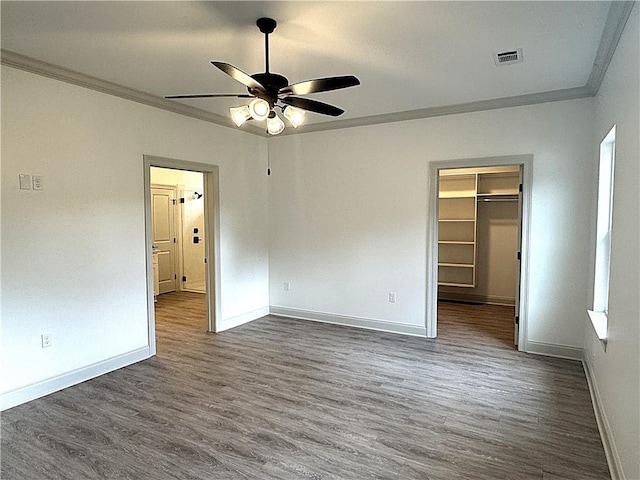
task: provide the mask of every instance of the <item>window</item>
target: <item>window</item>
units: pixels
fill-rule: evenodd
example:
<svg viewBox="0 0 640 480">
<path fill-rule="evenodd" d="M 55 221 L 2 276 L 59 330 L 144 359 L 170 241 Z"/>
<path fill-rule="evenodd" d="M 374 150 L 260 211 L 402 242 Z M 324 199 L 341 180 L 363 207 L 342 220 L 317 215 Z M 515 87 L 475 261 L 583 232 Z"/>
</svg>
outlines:
<svg viewBox="0 0 640 480">
<path fill-rule="evenodd" d="M 601 340 L 606 341 L 607 335 L 607 325 L 609 288 L 612 215 L 613 199 L 615 147 L 616 127 L 614 126 L 601 143 L 598 178 L 596 234 L 593 303 L 592 309 L 588 313 L 597 335 Z"/>
</svg>

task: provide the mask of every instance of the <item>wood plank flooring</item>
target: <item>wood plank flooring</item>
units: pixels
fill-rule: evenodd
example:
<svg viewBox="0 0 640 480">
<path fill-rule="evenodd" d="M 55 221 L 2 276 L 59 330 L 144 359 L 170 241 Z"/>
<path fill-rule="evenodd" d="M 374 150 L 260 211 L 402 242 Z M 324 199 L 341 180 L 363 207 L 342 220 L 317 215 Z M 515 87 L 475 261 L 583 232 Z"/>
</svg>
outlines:
<svg viewBox="0 0 640 480">
<path fill-rule="evenodd" d="M 431 340 L 269 316 L 227 332 L 212 335 L 199 330 L 184 317 L 172 322 L 175 312 L 165 316 L 158 301 L 158 356 L 2 413 L 1 479 L 433 479 L 495 479 L 580 480 L 610 478 L 580 362 L 520 354 L 510 345 L 510 312 L 498 307 L 440 304 L 439 339 Z"/>
</svg>

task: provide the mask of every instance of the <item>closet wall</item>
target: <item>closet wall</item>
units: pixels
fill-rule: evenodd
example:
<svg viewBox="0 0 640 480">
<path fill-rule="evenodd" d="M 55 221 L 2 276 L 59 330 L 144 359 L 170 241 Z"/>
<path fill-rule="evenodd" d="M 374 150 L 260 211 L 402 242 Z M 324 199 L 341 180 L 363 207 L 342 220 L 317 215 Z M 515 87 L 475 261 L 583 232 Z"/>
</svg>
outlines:
<svg viewBox="0 0 640 480">
<path fill-rule="evenodd" d="M 518 280 L 518 268 L 517 253 L 519 242 L 519 218 L 518 193 L 520 181 L 520 166 L 473 169 L 453 169 L 440 171 L 439 218 L 439 284 L 438 299 L 514 305 Z"/>
</svg>

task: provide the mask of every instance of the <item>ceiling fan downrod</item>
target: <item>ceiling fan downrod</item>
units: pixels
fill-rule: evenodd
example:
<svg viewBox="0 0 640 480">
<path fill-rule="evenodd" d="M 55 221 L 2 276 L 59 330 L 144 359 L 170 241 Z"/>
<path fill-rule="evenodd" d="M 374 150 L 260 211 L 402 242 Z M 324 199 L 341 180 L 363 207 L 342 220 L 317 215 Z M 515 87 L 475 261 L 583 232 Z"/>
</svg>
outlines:
<svg viewBox="0 0 640 480">
<path fill-rule="evenodd" d="M 255 22 L 261 32 L 265 34 L 265 73 L 270 73 L 269 68 L 269 34 L 273 33 L 277 25 L 277 23 L 273 18 L 264 17 L 259 19 Z"/>
</svg>

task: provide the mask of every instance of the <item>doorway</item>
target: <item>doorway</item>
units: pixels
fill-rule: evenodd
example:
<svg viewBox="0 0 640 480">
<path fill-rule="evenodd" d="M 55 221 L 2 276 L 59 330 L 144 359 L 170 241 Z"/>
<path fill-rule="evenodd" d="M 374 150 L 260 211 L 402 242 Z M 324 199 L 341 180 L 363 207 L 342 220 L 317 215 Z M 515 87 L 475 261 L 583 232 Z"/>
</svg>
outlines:
<svg viewBox="0 0 640 480">
<path fill-rule="evenodd" d="M 144 155 L 144 170 L 145 217 L 147 262 L 149 343 L 152 353 L 156 354 L 156 298 L 163 295 L 163 310 L 158 315 L 172 314 L 179 322 L 190 322 L 197 317 L 203 319 L 201 330 L 216 332 L 216 320 L 219 316 L 220 281 L 219 256 L 219 195 L 218 166 Z M 161 290 L 160 278 L 166 279 Z M 177 176 L 183 180 L 176 181 Z"/>
<path fill-rule="evenodd" d="M 528 254 L 528 221 L 532 155 L 436 162 L 431 163 L 429 181 L 430 197 L 428 251 L 427 306 L 427 331 L 429 337 L 436 337 L 440 319 L 443 334 L 462 325 L 472 334 L 487 335 L 506 345 L 517 345 L 520 350 L 526 350 L 526 297 Z"/>
<path fill-rule="evenodd" d="M 155 167 L 151 167 L 151 205 L 154 281 L 157 277 L 157 287 L 154 286 L 154 302 L 157 333 L 161 332 L 165 336 L 180 336 L 183 330 L 207 331 L 206 294 L 206 257 L 204 247 L 205 242 L 203 173 L 192 171 Z"/>
</svg>

